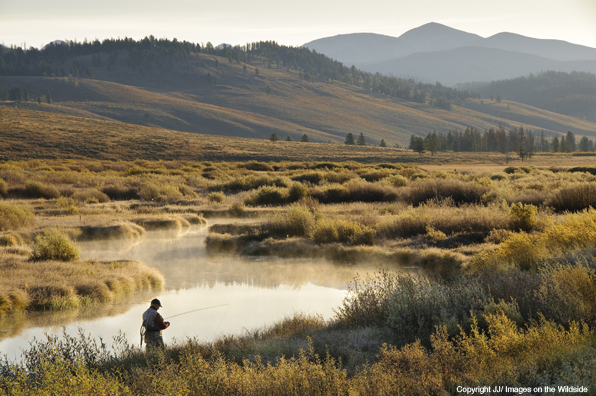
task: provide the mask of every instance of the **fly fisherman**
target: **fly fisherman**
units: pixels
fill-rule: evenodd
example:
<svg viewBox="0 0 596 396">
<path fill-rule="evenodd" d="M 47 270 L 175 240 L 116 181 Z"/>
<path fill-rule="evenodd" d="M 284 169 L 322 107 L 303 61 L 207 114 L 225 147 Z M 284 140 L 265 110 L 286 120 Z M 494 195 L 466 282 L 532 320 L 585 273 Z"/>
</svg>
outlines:
<svg viewBox="0 0 596 396">
<path fill-rule="evenodd" d="M 161 331 L 169 327 L 170 322 L 164 322 L 163 318 L 157 311 L 162 305 L 158 299 L 154 299 L 151 301 L 151 305 L 143 314 L 143 318 L 142 331 L 144 327 L 144 337 L 147 349 L 154 347 L 164 347 Z"/>
</svg>

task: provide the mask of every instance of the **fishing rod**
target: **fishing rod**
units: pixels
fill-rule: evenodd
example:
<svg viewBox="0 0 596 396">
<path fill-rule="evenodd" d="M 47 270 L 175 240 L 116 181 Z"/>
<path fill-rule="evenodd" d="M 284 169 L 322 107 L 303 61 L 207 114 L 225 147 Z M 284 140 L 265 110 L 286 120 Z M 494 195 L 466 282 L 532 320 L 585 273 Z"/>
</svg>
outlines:
<svg viewBox="0 0 596 396">
<path fill-rule="evenodd" d="M 220 305 L 205 307 L 189 311 L 174 315 L 164 319 L 169 319 L 175 317 L 180 316 L 194 312 L 220 307 L 227 306 L 229 307 L 230 304 L 222 304 Z M 143 338 L 146 332 L 144 326 L 142 325 L 140 329 L 141 343 L 140 341 L 141 348 L 143 343 Z M 218 329 L 222 321 L 223 321 L 223 317 L 222 316 L 222 320 L 218 326 Z M 223 315 L 227 314 L 227 309 L 226 308 L 226 313 Z"/>
<path fill-rule="evenodd" d="M 175 317 L 180 316 L 194 312 L 204 310 L 219 307 L 228 306 L 231 304 L 222 304 L 220 305 L 205 307 L 189 311 L 171 316 L 168 317 L 163 320 L 168 319 Z"/>
</svg>

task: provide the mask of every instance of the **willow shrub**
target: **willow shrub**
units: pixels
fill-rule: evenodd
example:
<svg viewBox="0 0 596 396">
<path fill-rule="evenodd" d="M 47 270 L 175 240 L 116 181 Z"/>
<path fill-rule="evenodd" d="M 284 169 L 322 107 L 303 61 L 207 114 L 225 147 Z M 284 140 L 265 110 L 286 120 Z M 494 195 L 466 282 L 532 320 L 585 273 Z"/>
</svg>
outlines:
<svg viewBox="0 0 596 396">
<path fill-rule="evenodd" d="M 413 183 L 408 187 L 402 191 L 401 196 L 402 200 L 415 206 L 422 204 L 430 200 L 441 200 L 445 198 L 451 198 L 456 204 L 473 203 L 479 203 L 483 195 L 492 190 L 488 187 L 482 186 L 458 180 L 450 179 L 445 180 L 441 179 L 434 179 L 430 180 L 424 180 Z"/>
<path fill-rule="evenodd" d="M 35 216 L 33 212 L 27 208 L 21 206 L 9 204 L 4 202 L 0 202 L 0 231 L 17 230 L 31 225 L 35 221 Z"/>
<path fill-rule="evenodd" d="M 263 226 L 264 232 L 274 237 L 305 237 L 309 235 L 315 227 L 316 217 L 315 212 L 304 206 L 290 206 L 284 211 L 275 213 Z"/>
<path fill-rule="evenodd" d="M 569 187 L 560 189 L 556 191 L 545 201 L 545 205 L 554 208 L 557 212 L 569 211 L 573 212 L 583 210 L 589 207 L 596 207 L 596 185 L 593 183 L 581 183 Z"/>
<path fill-rule="evenodd" d="M 2 179 L 0 179 L 0 196 L 6 196 L 8 191 L 8 184 Z"/>
<path fill-rule="evenodd" d="M 349 243 L 353 245 L 374 245 L 376 231 L 372 228 L 354 221 L 342 219 L 320 219 L 316 224 L 312 232 L 311 237 L 316 243 Z"/>
<path fill-rule="evenodd" d="M 567 330 L 551 322 L 543 321 L 522 330 L 502 313 L 485 315 L 489 331 L 483 332 L 474 323 L 470 334 L 462 334 L 452 342 L 445 327 L 440 327 L 432 337 L 432 347 L 428 349 L 416 342 L 401 348 L 386 346 L 379 352 L 379 361 L 361 370 L 353 380 L 351 395 L 385 395 L 458 394 L 457 386 L 497 386 L 505 384 L 512 387 L 532 387 L 568 385 L 572 384 L 592 389 L 596 384 L 596 378 L 593 374 L 596 370 L 594 335 L 587 327 L 575 323 Z"/>
<path fill-rule="evenodd" d="M 589 209 L 582 212 L 570 215 L 562 222 L 548 226 L 541 232 L 533 234 L 520 233 L 512 235 L 499 245 L 497 250 L 484 252 L 472 259 L 469 267 L 473 270 L 479 270 L 483 268 L 491 268 L 495 270 L 504 270 L 515 267 L 525 271 L 536 271 L 552 261 L 578 249 L 586 249 L 596 245 L 596 210 Z"/>
<path fill-rule="evenodd" d="M 79 249 L 70 239 L 67 234 L 61 232 L 57 229 L 46 229 L 43 233 L 36 236 L 33 247 L 32 260 L 48 260 L 71 261 L 76 261 L 79 257 Z"/>
</svg>

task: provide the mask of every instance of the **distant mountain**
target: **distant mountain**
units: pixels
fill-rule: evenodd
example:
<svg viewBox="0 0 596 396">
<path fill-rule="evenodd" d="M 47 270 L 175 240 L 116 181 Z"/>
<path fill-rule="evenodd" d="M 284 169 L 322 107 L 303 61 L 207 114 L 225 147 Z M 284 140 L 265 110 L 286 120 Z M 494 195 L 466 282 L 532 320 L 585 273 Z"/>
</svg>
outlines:
<svg viewBox="0 0 596 396">
<path fill-rule="evenodd" d="M 396 75 L 399 70 L 398 76 L 422 76 L 428 82 L 438 81 L 448 86 L 470 81 L 485 81 L 509 79 L 550 70 L 565 72 L 582 71 L 596 73 L 596 60 L 582 60 L 562 62 L 530 54 L 503 50 L 494 48 L 472 47 L 463 47 L 441 52 L 423 52 L 392 60 L 373 64 L 363 64 L 359 65 L 362 69 L 372 72 L 373 70 L 382 74 Z"/>
<path fill-rule="evenodd" d="M 303 46 L 345 63 L 373 73 L 377 72 L 400 77 L 410 77 L 429 82 L 437 81 L 449 85 L 472 81 L 490 81 L 500 79 L 507 79 L 548 70 L 568 72 L 575 71 L 596 72 L 596 49 L 563 41 L 535 39 L 511 33 L 502 33 L 486 38 L 435 23 L 430 23 L 409 31 L 398 37 L 383 36 L 370 33 L 336 36 L 312 41 Z"/>
</svg>

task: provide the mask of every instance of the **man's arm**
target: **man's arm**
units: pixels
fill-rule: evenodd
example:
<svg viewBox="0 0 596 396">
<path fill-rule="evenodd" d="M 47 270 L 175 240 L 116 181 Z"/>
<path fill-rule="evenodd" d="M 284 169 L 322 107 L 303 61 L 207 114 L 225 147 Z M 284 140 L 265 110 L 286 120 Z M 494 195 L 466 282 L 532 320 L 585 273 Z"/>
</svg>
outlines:
<svg viewBox="0 0 596 396">
<path fill-rule="evenodd" d="M 155 318 L 155 322 L 160 329 L 166 329 L 171 324 L 168 322 L 164 322 L 164 321 L 161 315 L 158 313 Z"/>
</svg>

